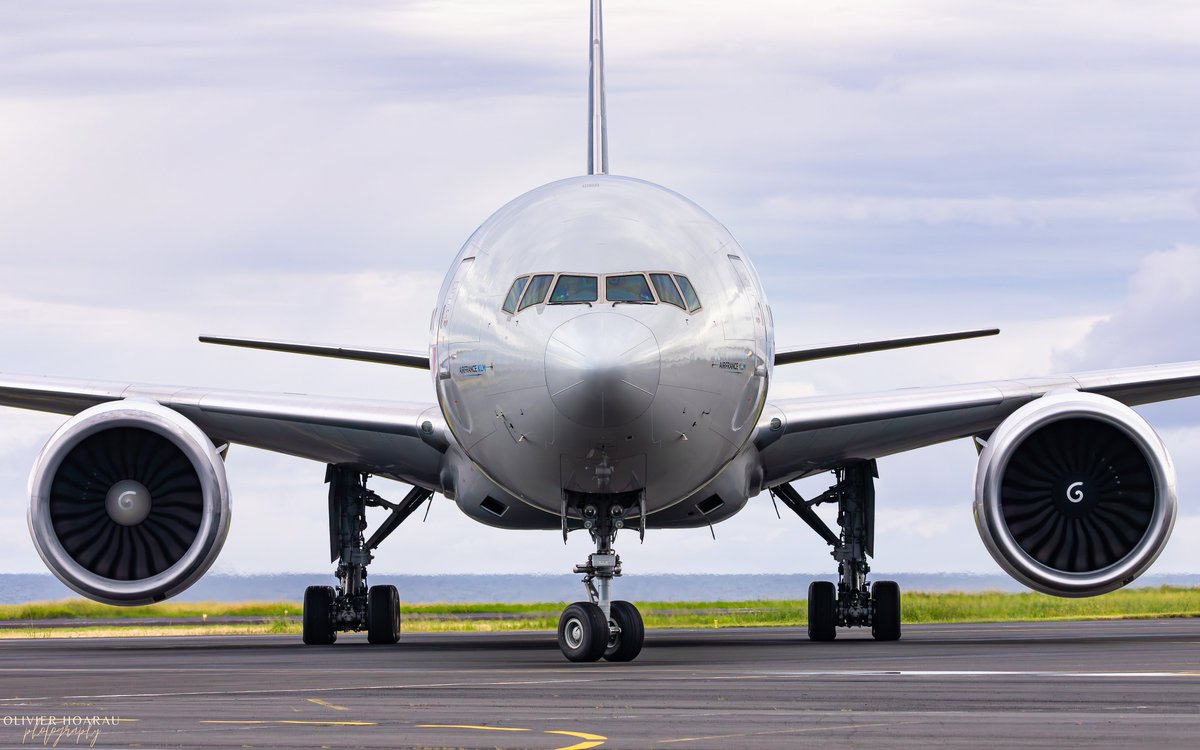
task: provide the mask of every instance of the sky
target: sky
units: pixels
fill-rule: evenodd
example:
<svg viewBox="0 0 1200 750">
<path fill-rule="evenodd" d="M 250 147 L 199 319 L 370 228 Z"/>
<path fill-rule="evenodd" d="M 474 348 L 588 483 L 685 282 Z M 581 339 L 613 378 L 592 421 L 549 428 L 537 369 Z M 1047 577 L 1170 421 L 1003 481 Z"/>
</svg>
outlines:
<svg viewBox="0 0 1200 750">
<path fill-rule="evenodd" d="M 215 334 L 422 349 L 440 280 L 464 240 L 497 208 L 528 189 L 586 171 L 587 4 L 584 0 L 368 2 L 190 2 L 0 2 L 0 371 L 434 402 L 427 372 L 206 346 L 196 336 Z M 684 0 L 608 0 L 605 21 L 611 171 L 663 184 L 692 198 L 727 225 L 763 275 L 781 347 L 997 326 L 998 338 L 779 368 L 771 388 L 774 399 L 1200 359 L 1200 45 L 1200 6 L 1186 2 L 1019 3 L 942 0 L 876 3 Z M 963 440 L 881 460 L 875 572 L 999 572 L 974 530 L 971 512 L 975 450 Z M 214 571 L 328 571 L 324 466 L 234 445 L 226 463 L 233 494 L 233 527 Z M 766 493 L 714 530 L 658 531 L 617 541 L 626 573 L 833 572 L 827 549 L 795 516 L 778 519 Z M 588 540 L 545 532 L 504 532 L 476 524 L 439 496 L 425 521 L 413 517 L 378 551 L 373 573 L 569 572 L 589 552 Z M 0 572 L 41 572 L 24 520 L 29 468 L 61 417 L 0 409 Z M 1152 572 L 1200 572 L 1200 398 L 1144 409 L 1175 458 L 1181 507 L 1175 534 Z M 377 480 L 375 490 L 397 499 L 405 487 Z M 825 489 L 819 477 L 799 484 L 806 497 Z"/>
</svg>

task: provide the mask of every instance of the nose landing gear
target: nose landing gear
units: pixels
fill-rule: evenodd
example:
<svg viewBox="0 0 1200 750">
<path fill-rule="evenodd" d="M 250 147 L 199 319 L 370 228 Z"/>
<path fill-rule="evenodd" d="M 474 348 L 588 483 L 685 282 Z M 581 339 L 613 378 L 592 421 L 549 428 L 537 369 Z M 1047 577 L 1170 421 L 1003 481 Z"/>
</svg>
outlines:
<svg viewBox="0 0 1200 750">
<path fill-rule="evenodd" d="M 611 580 L 621 575 L 620 557 L 611 549 L 618 530 L 624 527 L 625 517 L 640 508 L 640 504 L 629 509 L 613 502 L 587 502 L 581 510 L 583 525 L 589 532 L 596 545 L 596 552 L 589 555 L 587 563 L 575 566 L 574 572 L 584 574 L 583 582 L 590 600 L 572 603 L 561 614 L 558 629 L 558 643 L 564 656 L 572 662 L 593 662 L 603 658 L 615 662 L 630 662 L 639 655 L 643 645 L 645 629 L 641 614 L 631 602 L 611 599 Z M 566 513 L 564 507 L 564 535 L 566 530 Z"/>
</svg>

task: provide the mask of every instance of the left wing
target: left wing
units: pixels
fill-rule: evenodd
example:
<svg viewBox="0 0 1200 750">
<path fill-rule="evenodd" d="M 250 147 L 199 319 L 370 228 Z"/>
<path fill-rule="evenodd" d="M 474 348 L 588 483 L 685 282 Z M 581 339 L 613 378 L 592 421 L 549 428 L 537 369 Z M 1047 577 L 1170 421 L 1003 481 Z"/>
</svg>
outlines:
<svg viewBox="0 0 1200 750">
<path fill-rule="evenodd" d="M 1104 395 L 1131 406 L 1200 395 L 1200 362 L 1188 362 L 1047 377 L 841 396 L 809 397 L 767 403 L 754 436 L 764 471 L 762 487 L 771 487 L 845 463 L 849 460 L 876 458 L 954 439 L 987 434 L 1019 407 L 1053 390 L 1070 389 Z"/>
<path fill-rule="evenodd" d="M 428 370 L 430 366 L 430 358 L 427 353 L 404 350 L 343 346 L 339 345 L 306 343 L 260 339 L 253 339 L 207 336 L 200 336 L 198 341 L 205 343 L 289 353 L 371 362 Z"/>
<path fill-rule="evenodd" d="M 153 400 L 186 416 L 218 444 L 232 442 L 332 464 L 339 464 L 440 492 L 442 459 L 449 445 L 444 418 L 436 405 L 378 400 L 147 385 L 138 385 L 76 379 L 0 374 L 0 405 L 68 415 L 73 415 L 97 404 L 124 399 Z"/>
</svg>

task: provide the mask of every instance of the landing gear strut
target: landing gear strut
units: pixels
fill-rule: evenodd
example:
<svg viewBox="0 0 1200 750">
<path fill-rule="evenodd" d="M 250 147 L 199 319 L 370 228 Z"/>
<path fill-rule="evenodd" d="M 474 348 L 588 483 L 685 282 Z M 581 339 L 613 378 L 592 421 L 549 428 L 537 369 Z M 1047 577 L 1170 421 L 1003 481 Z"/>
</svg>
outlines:
<svg viewBox="0 0 1200 750">
<path fill-rule="evenodd" d="M 639 516 L 644 531 L 644 520 L 641 516 L 641 497 L 639 492 L 633 504 L 621 504 L 630 500 L 623 495 L 603 496 L 588 496 L 576 502 L 583 527 L 588 531 L 596 546 L 596 552 L 589 555 L 587 563 L 575 566 L 574 573 L 584 574 L 583 582 L 590 600 L 573 603 L 564 610 L 559 620 L 558 637 L 560 649 L 567 659 L 577 662 L 596 661 L 601 658 L 617 662 L 631 661 L 640 653 L 644 640 L 644 624 L 640 613 L 631 602 L 611 599 L 612 579 L 621 576 L 620 558 L 612 548 L 617 532 L 625 526 L 626 519 Z M 567 530 L 567 501 L 564 497 L 564 536 Z"/>
<path fill-rule="evenodd" d="M 879 475 L 874 460 L 849 463 L 834 470 L 836 483 L 819 497 L 806 501 L 787 483 L 771 489 L 772 494 L 798 515 L 833 548 L 831 554 L 838 563 L 839 580 L 836 586 L 827 580 L 810 583 L 808 599 L 810 640 L 829 641 L 835 639 L 837 627 L 871 626 L 874 639 L 889 641 L 899 639 L 901 632 L 900 590 L 893 581 L 879 581 L 868 588 L 867 575 L 870 570 L 867 558 L 873 556 L 875 502 L 873 480 Z M 813 506 L 827 502 L 837 502 L 840 533 L 836 535 L 813 510 Z"/>
<path fill-rule="evenodd" d="M 401 628 L 398 591 L 391 585 L 367 586 L 367 567 L 373 559 L 371 552 L 423 503 L 433 495 L 430 491 L 414 487 L 400 503 L 388 502 L 366 487 L 367 475 L 346 467 L 331 465 L 327 467 L 326 481 L 329 485 L 329 509 L 331 561 L 336 561 L 338 586 L 309 586 L 304 595 L 303 640 L 304 644 L 332 644 L 338 632 L 366 630 L 371 644 L 393 644 L 398 641 Z M 382 507 L 390 509 L 391 513 L 370 538 L 364 541 L 366 507 Z"/>
</svg>

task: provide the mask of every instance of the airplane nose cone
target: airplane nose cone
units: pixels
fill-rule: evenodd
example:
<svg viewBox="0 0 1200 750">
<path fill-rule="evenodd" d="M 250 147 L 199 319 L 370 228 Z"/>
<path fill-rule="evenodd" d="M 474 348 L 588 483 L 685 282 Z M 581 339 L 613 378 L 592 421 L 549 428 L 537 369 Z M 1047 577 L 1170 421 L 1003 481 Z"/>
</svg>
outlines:
<svg viewBox="0 0 1200 750">
<path fill-rule="evenodd" d="M 616 427 L 632 422 L 647 410 L 653 400 L 660 378 L 660 357 L 658 344 L 651 330 L 633 318 L 618 313 L 600 312 L 576 317 L 557 328 L 549 339 L 546 352 L 546 380 L 551 399 L 561 414 L 576 423 L 592 427 Z"/>
</svg>

